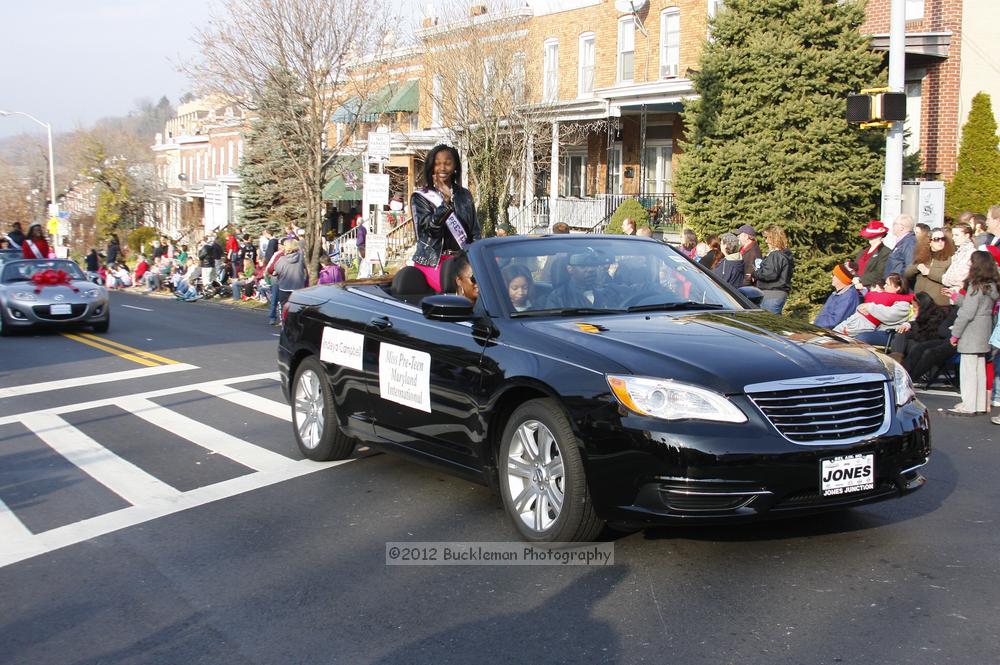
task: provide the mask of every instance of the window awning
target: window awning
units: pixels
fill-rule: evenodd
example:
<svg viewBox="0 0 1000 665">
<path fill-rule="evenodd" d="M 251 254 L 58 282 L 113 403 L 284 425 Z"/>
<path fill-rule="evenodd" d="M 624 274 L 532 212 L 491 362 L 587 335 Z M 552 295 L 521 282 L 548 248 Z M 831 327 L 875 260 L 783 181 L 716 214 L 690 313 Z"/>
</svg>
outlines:
<svg viewBox="0 0 1000 665">
<path fill-rule="evenodd" d="M 397 88 L 392 84 L 384 86 L 366 100 L 361 112 L 363 122 L 377 122 L 378 116 L 387 112 L 386 107 L 388 103 L 392 98 Z"/>
<path fill-rule="evenodd" d="M 402 85 L 388 102 L 385 109 L 386 113 L 403 112 L 417 112 L 419 109 L 419 79 L 411 79 Z"/>
<path fill-rule="evenodd" d="M 351 97 L 332 114 L 331 121 L 337 123 L 348 123 L 353 121 L 357 115 L 360 107 L 360 100 L 356 97 Z"/>
<path fill-rule="evenodd" d="M 360 160 L 349 159 L 344 161 L 332 171 L 332 176 L 323 189 L 322 198 L 326 201 L 357 201 L 362 200 L 362 176 Z"/>
</svg>

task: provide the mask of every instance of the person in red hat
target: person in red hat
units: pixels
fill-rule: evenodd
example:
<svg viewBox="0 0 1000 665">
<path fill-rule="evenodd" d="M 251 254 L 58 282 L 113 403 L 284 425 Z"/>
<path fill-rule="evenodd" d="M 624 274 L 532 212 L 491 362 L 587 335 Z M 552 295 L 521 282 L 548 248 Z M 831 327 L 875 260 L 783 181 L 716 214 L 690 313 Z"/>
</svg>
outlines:
<svg viewBox="0 0 1000 665">
<path fill-rule="evenodd" d="M 860 230 L 860 235 L 869 241 L 869 246 L 858 255 L 856 262 L 858 267 L 857 274 L 853 279 L 853 283 L 857 289 L 869 289 L 882 281 L 892 249 L 882 243 L 889 230 L 880 220 L 874 220 Z"/>
</svg>

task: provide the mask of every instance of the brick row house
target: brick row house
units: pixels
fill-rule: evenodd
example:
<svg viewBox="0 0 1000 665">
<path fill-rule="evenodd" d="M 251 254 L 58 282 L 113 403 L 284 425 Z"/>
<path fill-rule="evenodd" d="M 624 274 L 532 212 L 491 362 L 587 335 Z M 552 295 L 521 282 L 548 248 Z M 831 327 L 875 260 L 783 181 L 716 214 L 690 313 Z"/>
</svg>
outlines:
<svg viewBox="0 0 1000 665">
<path fill-rule="evenodd" d="M 682 155 L 682 102 L 695 94 L 690 77 L 708 34 L 708 18 L 724 8 L 724 0 L 634 0 L 630 5 L 609 0 L 534 0 L 520 8 L 491 15 L 484 7 L 473 7 L 469 17 L 430 17 L 416 34 L 418 45 L 391 55 L 393 86 L 419 82 L 417 103 L 384 119 L 370 103 L 371 122 L 363 127 L 392 132 L 393 166 L 406 176 L 394 181 L 394 190 L 412 191 L 423 152 L 438 141 L 454 140 L 440 80 L 430 63 L 474 23 L 510 38 L 516 64 L 506 75 L 515 80 L 524 112 L 549 129 L 550 138 L 524 154 L 520 178 L 512 185 L 516 200 L 510 216 L 519 231 L 537 229 L 563 219 L 576 228 L 600 230 L 622 197 L 637 196 L 659 222 L 674 221 L 673 174 Z M 961 128 L 975 93 L 991 92 L 995 108 L 1000 108 L 1000 64 L 990 51 L 1000 40 L 1000 4 L 994 0 L 907 0 L 907 74 L 909 151 L 921 150 L 926 178 L 948 180 L 954 175 Z M 873 50 L 888 50 L 889 0 L 869 0 L 863 32 L 871 35 Z M 488 78 L 492 62 L 484 48 L 482 76 Z M 356 152 L 363 150 L 364 133 L 358 133 Z"/>
<path fill-rule="evenodd" d="M 246 119 L 240 107 L 212 98 L 204 98 L 180 105 L 176 117 L 167 121 L 163 133 L 156 135 L 154 150 L 157 175 L 166 191 L 159 215 L 163 232 L 175 238 L 196 241 L 204 234 L 212 233 L 228 224 L 238 222 L 240 180 L 238 167 L 243 151 L 242 134 L 246 127 Z"/>
<path fill-rule="evenodd" d="M 925 174 L 928 179 L 950 180 L 956 172 L 961 127 L 967 119 L 973 96 L 986 91 L 991 97 L 995 116 L 1000 117 L 1000 5 L 996 0 L 905 0 L 906 18 L 906 86 L 909 136 L 907 152 L 921 151 Z M 887 51 L 891 0 L 869 0 L 866 11 L 867 19 L 861 30 L 871 36 L 873 49 Z"/>
</svg>

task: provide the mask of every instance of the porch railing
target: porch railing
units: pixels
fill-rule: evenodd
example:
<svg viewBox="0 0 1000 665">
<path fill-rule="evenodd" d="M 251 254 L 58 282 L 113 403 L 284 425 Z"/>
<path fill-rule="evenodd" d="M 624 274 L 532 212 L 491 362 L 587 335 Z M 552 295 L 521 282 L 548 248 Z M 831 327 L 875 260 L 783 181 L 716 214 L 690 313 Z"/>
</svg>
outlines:
<svg viewBox="0 0 1000 665">
<path fill-rule="evenodd" d="M 603 233 L 616 209 L 627 199 L 636 199 L 649 212 L 651 224 L 656 231 L 669 230 L 672 226 L 681 224 L 681 219 L 676 209 L 675 194 L 608 195 L 604 194 L 589 198 L 558 198 L 553 202 L 547 197 L 537 197 L 527 206 L 509 209 L 509 218 L 518 234 L 545 232 L 553 223 L 564 222 L 573 230 L 594 233 Z"/>
</svg>

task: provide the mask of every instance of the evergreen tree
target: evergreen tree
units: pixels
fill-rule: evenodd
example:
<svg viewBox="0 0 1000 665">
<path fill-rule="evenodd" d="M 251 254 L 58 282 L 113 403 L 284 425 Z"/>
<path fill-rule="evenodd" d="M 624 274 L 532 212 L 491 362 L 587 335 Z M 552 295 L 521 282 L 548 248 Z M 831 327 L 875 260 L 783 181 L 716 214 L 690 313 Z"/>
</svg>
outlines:
<svg viewBox="0 0 1000 665">
<path fill-rule="evenodd" d="M 727 232 L 746 222 L 760 228 L 774 222 L 786 229 L 796 261 L 791 307 L 821 301 L 829 292 L 828 270 L 853 252 L 859 243 L 856 230 L 870 219 L 879 198 L 883 167 L 878 132 L 865 133 L 845 121 L 846 95 L 876 83 L 880 60 L 858 29 L 864 18 L 863 5 L 847 0 L 728 0 L 711 25 L 712 39 L 705 45 L 693 83 L 701 98 L 687 103 L 684 118 L 688 138 L 677 174 L 678 203 L 687 224 L 702 234 Z"/>
<path fill-rule="evenodd" d="M 991 102 L 988 94 L 980 92 L 973 99 L 968 119 L 962 130 L 957 172 L 946 188 L 946 212 L 956 218 L 964 211 L 985 213 L 990 206 L 1000 204 L 1000 154 L 998 148 L 997 123 L 992 112 Z"/>
<path fill-rule="evenodd" d="M 264 95 L 257 103 L 258 113 L 245 137 L 245 150 L 239 168 L 241 179 L 241 223 L 251 235 L 257 235 L 265 228 L 275 233 L 290 223 L 302 225 L 308 213 L 304 195 L 293 170 L 293 159 L 305 160 L 303 147 L 294 140 L 295 134 L 293 123 L 288 120 L 288 114 L 302 113 L 301 103 L 295 104 L 294 86 L 290 77 L 277 72 Z"/>
</svg>

